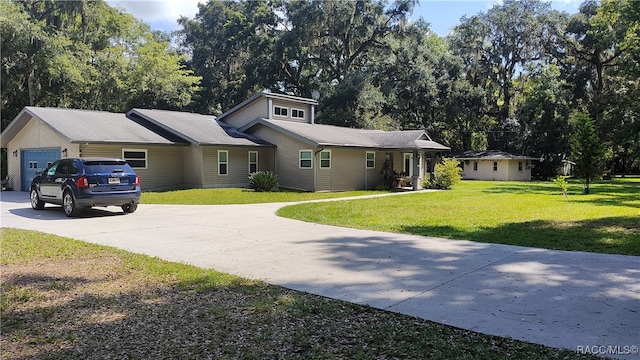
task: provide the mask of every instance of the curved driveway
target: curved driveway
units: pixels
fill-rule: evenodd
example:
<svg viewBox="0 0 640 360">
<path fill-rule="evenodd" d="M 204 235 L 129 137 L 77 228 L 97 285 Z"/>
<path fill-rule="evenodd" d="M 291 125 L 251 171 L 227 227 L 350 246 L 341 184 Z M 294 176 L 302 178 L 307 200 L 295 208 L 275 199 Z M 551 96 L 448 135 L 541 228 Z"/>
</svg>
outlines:
<svg viewBox="0 0 640 360">
<path fill-rule="evenodd" d="M 325 296 L 419 317 L 471 330 L 574 350 L 597 346 L 618 346 L 631 352 L 640 345 L 640 257 L 557 251 L 350 229 L 309 223 L 277 217 L 274 212 L 285 204 L 219 205 L 206 206 L 141 204 L 135 214 L 125 216 L 114 207 L 91 211 L 80 218 L 66 218 L 59 207 L 48 205 L 42 212 L 30 209 L 27 192 L 1 192 L 1 226 L 37 230 L 221 271 Z M 619 357 L 626 359 L 640 358 L 637 353 Z"/>
</svg>

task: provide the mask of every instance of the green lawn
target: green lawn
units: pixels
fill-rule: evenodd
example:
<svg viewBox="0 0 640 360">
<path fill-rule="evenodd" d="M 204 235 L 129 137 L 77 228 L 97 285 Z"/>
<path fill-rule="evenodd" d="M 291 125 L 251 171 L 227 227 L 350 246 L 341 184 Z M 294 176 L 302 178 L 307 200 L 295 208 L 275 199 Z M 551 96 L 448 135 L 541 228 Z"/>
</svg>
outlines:
<svg viewBox="0 0 640 360">
<path fill-rule="evenodd" d="M 277 215 L 312 222 L 358 228 L 459 239 L 553 249 L 632 255 L 640 256 L 640 179 L 617 179 L 592 184 L 590 195 L 583 195 L 581 182 L 574 181 L 570 183 L 568 199 L 563 198 L 557 186 L 550 182 L 498 182 L 464 181 L 452 190 L 436 192 L 425 192 L 400 196 L 293 205 L 279 210 Z"/>
<path fill-rule="evenodd" d="M 254 192 L 253 190 L 238 188 L 217 188 L 215 189 L 197 189 L 179 190 L 159 192 L 143 192 L 141 202 L 148 204 L 190 204 L 194 205 L 223 204 L 241 204 L 303 201 L 367 195 L 389 193 L 386 191 L 359 191 L 337 192 L 321 192 L 317 193 L 288 190 L 283 190 L 279 192 Z"/>
<path fill-rule="evenodd" d="M 2 327 L 0 338 L 0 359 L 11 359 L 318 359 L 597 359 L 568 350 L 561 350 L 514 340 L 481 334 L 412 317 L 291 290 L 226 274 L 34 231 L 1 228 L 0 269 L 2 273 L 0 308 Z"/>
</svg>

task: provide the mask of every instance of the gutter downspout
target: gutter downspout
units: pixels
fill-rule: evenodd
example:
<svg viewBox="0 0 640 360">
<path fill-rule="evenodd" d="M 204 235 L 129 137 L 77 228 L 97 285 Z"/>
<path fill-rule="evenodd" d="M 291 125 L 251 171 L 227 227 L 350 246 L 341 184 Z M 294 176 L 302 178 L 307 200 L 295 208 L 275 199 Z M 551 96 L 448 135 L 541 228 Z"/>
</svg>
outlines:
<svg viewBox="0 0 640 360">
<path fill-rule="evenodd" d="M 412 179 L 413 191 L 417 191 L 418 189 L 419 168 L 419 165 L 420 157 L 418 153 L 417 149 L 413 151 L 413 170 Z"/>
<path fill-rule="evenodd" d="M 314 153 L 314 157 L 313 162 L 314 160 L 313 169 L 313 190 L 314 192 L 318 191 L 317 188 L 317 170 L 320 164 L 319 153 L 324 150 L 324 146 L 322 145 L 319 150 L 318 150 Z"/>
</svg>

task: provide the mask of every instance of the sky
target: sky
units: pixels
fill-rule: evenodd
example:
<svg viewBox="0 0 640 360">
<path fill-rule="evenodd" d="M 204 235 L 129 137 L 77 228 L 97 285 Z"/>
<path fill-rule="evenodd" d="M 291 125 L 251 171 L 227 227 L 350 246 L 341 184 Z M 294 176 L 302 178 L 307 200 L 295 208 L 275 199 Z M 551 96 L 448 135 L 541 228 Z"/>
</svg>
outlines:
<svg viewBox="0 0 640 360">
<path fill-rule="evenodd" d="M 178 29 L 177 19 L 182 15 L 193 19 L 198 11 L 197 3 L 207 0 L 106 0 L 111 6 L 119 7 L 150 25 L 153 30 L 162 30 L 170 32 Z M 501 0 L 421 0 L 410 17 L 416 19 L 421 17 L 431 24 L 431 29 L 440 36 L 446 36 L 453 27 L 457 25 L 462 16 L 471 16 L 481 12 L 485 12 Z M 581 0 L 555 0 L 551 2 L 554 9 L 567 12 L 571 14 L 576 13 Z"/>
</svg>

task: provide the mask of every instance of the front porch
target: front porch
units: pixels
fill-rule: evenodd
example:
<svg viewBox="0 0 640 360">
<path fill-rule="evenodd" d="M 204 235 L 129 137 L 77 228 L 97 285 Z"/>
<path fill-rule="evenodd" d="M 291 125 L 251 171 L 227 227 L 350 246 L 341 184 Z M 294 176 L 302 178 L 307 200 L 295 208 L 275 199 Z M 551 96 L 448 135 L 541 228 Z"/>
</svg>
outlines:
<svg viewBox="0 0 640 360">
<path fill-rule="evenodd" d="M 422 184 L 425 178 L 429 179 L 433 176 L 434 166 L 443 158 L 437 151 L 420 149 L 399 149 L 385 154 L 385 163 L 390 161 L 390 167 L 397 177 L 397 182 L 393 187 L 416 191 L 423 188 Z"/>
</svg>

